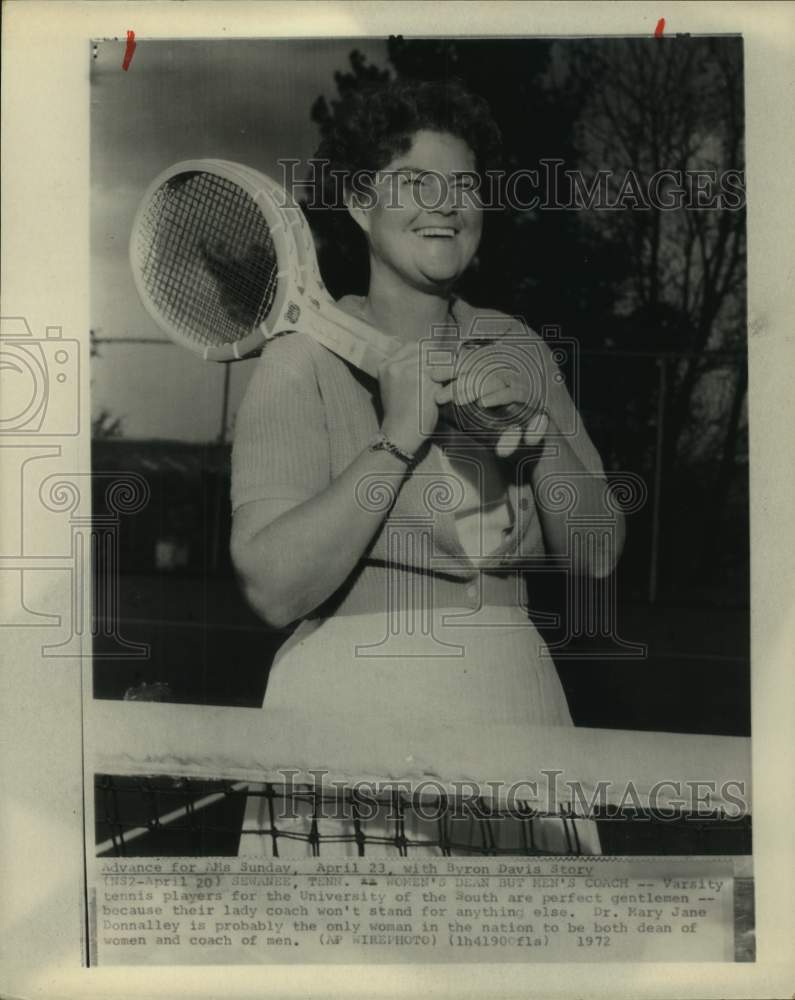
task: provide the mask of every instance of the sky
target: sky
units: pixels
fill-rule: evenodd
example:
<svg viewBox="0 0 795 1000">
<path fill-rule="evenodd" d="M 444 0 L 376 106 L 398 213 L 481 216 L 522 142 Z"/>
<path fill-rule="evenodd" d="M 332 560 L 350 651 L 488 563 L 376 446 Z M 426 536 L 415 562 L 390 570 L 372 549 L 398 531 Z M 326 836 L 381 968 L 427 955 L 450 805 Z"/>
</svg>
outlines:
<svg viewBox="0 0 795 1000">
<path fill-rule="evenodd" d="M 207 441 L 216 439 L 220 430 L 224 366 L 206 363 L 182 348 L 170 344 L 145 311 L 135 291 L 128 258 L 128 242 L 134 214 L 143 193 L 157 174 L 179 160 L 212 157 L 241 162 L 278 178 L 277 161 L 281 156 L 304 160 L 312 156 L 319 137 L 310 117 L 311 105 L 318 96 L 335 97 L 334 71 L 349 69 L 348 56 L 355 47 L 376 65 L 386 66 L 386 42 L 342 39 L 138 41 L 128 72 L 121 70 L 126 41 L 97 42 L 91 57 L 92 280 L 91 324 L 99 338 L 146 337 L 159 345 L 102 344 L 92 363 L 92 406 L 95 413 L 105 409 L 122 418 L 125 437 Z M 234 417 L 254 362 L 237 362 L 231 370 L 230 420 Z"/>
</svg>

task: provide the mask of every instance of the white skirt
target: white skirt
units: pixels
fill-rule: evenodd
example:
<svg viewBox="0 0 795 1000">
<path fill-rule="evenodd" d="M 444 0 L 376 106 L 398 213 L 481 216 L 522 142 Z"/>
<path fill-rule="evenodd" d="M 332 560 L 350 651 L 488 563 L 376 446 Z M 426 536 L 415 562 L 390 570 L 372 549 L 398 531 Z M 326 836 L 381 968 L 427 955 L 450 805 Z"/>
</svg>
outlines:
<svg viewBox="0 0 795 1000">
<path fill-rule="evenodd" d="M 438 609 L 424 617 L 413 613 L 356 615 L 303 622 L 277 655 L 271 670 L 265 700 L 271 713 L 283 706 L 294 720 L 297 706 L 301 706 L 301 724 L 321 732 L 335 726 L 335 713 L 355 709 L 365 716 L 382 720 L 384 731 L 400 732 L 401 720 L 411 717 L 428 731 L 422 759 L 432 762 L 442 734 L 440 724 L 465 727 L 474 746 L 494 724 L 573 726 L 565 695 L 546 645 L 522 608 L 488 606 L 473 612 L 460 609 Z M 311 795 L 297 801 L 290 816 L 273 818 L 279 802 L 267 796 L 251 794 L 247 801 L 240 855 L 299 857 L 401 854 L 480 853 L 483 849 L 520 854 L 530 849 L 552 854 L 601 854 L 596 825 L 593 821 L 550 818 L 523 820 L 458 817 L 445 827 L 444 848 L 440 847 L 440 820 L 432 811 L 421 817 L 410 811 L 398 817 L 391 803 L 371 809 L 367 819 L 359 820 L 343 808 L 344 815 L 320 815 Z M 369 773 L 368 762 L 372 747 L 359 747 L 362 774 Z M 350 745 L 355 746 L 357 732 L 351 731 Z M 501 779 L 499 775 L 484 775 L 483 780 Z"/>
</svg>

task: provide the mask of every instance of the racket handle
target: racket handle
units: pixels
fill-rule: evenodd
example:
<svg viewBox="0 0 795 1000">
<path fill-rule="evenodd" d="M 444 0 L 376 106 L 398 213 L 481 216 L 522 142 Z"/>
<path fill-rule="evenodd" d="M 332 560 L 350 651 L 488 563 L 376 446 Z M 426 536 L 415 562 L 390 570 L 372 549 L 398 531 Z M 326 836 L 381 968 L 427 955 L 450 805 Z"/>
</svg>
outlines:
<svg viewBox="0 0 795 1000">
<path fill-rule="evenodd" d="M 316 339 L 330 350 L 373 378 L 377 378 L 378 370 L 385 360 L 401 346 L 401 341 L 386 335 L 369 324 L 345 312 L 332 303 L 317 303 L 316 308 L 325 322 L 313 323 L 313 333 Z M 516 403 L 485 409 L 474 403 L 461 405 L 449 403 L 440 407 L 440 421 L 449 428 L 468 433 L 477 432 L 478 436 L 498 438 L 505 430 L 522 422 L 526 415 L 524 405 Z"/>
<path fill-rule="evenodd" d="M 332 303 L 316 303 L 315 307 L 323 321 L 312 323 L 312 332 L 315 339 L 328 349 L 373 378 L 377 378 L 379 368 L 389 356 L 397 351 L 401 345 L 400 341 L 388 336 L 365 322 L 345 312 Z"/>
<path fill-rule="evenodd" d="M 460 404 L 446 403 L 439 407 L 439 419 L 444 426 L 469 434 L 476 433 L 478 437 L 497 438 L 506 430 L 525 421 L 525 408 L 522 404 L 514 403 L 492 408 L 484 408 L 475 403 Z"/>
</svg>

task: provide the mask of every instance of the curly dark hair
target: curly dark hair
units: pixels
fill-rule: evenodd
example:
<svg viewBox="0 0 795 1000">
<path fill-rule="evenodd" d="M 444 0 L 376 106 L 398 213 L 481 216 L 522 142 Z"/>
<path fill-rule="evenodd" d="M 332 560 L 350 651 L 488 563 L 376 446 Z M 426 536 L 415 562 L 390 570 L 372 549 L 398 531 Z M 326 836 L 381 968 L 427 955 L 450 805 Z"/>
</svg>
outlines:
<svg viewBox="0 0 795 1000">
<path fill-rule="evenodd" d="M 500 131 L 485 100 L 469 91 L 458 78 L 441 81 L 396 80 L 345 93 L 322 118 L 323 137 L 315 159 L 329 164 L 314 174 L 314 206 L 303 206 L 315 236 L 322 274 L 335 298 L 346 292 L 366 293 L 369 267 L 366 239 L 345 209 L 345 189 L 349 180 L 360 172 L 374 173 L 383 168 L 396 156 L 409 150 L 414 136 L 420 130 L 440 131 L 463 139 L 475 155 L 477 169 L 481 174 L 500 165 L 502 141 Z"/>
<path fill-rule="evenodd" d="M 421 130 L 444 132 L 462 139 L 475 154 L 478 171 L 482 172 L 498 165 L 501 152 L 501 135 L 485 99 L 467 90 L 461 80 L 451 79 L 443 81 L 423 81 L 401 80 L 375 85 L 358 92 L 349 92 L 336 107 L 328 132 L 318 148 L 316 159 L 329 161 L 332 171 L 341 171 L 346 178 L 360 171 L 379 171 L 398 155 L 407 152 L 416 133 Z"/>
</svg>

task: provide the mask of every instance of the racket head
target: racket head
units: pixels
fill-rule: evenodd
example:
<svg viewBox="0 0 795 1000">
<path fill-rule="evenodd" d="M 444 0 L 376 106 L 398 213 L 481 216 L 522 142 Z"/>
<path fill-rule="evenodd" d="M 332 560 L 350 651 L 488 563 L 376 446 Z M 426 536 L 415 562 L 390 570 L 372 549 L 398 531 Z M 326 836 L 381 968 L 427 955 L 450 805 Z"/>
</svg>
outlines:
<svg viewBox="0 0 795 1000">
<path fill-rule="evenodd" d="M 296 251 L 293 276 L 296 282 L 310 298 L 314 298 L 317 309 L 321 304 L 335 306 L 334 300 L 326 288 L 321 275 L 314 238 L 304 213 L 298 204 L 283 187 L 269 177 L 247 166 L 223 161 L 212 161 L 234 168 L 246 176 L 255 189 L 267 192 L 271 200 L 278 204 L 281 217 L 291 237 L 291 247 Z"/>
<path fill-rule="evenodd" d="M 143 304 L 152 319 L 171 339 L 207 360 L 224 361 L 241 359 L 259 353 L 290 298 L 291 273 L 296 270 L 299 256 L 293 232 L 297 224 L 291 217 L 291 207 L 303 218 L 298 206 L 293 206 L 282 188 L 265 175 L 223 160 L 187 160 L 173 165 L 156 177 L 144 195 L 136 213 L 130 239 L 130 260 L 136 288 Z"/>
</svg>

